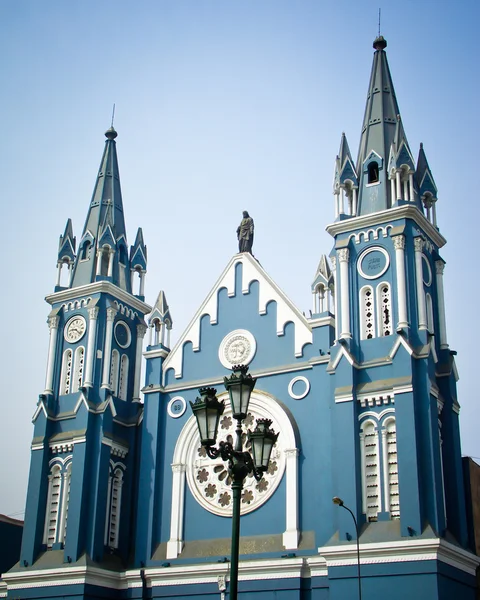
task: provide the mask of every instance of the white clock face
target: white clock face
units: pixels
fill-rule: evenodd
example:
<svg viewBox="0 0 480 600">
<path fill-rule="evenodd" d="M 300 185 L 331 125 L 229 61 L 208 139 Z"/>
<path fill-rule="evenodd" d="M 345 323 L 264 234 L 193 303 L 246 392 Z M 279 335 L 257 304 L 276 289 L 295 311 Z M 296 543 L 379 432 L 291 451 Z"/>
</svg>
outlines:
<svg viewBox="0 0 480 600">
<path fill-rule="evenodd" d="M 80 316 L 76 316 L 71 319 L 65 326 L 65 339 L 70 343 L 74 343 L 80 340 L 83 336 L 86 330 L 86 322 L 84 318 Z"/>
</svg>

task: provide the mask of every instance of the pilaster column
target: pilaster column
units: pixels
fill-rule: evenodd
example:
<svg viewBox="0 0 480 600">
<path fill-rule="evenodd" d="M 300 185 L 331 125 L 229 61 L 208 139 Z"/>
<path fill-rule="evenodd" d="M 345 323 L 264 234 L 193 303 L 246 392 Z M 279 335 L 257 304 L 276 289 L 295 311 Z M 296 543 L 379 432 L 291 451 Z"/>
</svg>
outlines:
<svg viewBox="0 0 480 600">
<path fill-rule="evenodd" d="M 56 286 L 60 286 L 61 278 L 61 272 L 63 264 L 61 261 L 58 261 L 57 264 L 57 277 Z"/>
<path fill-rule="evenodd" d="M 401 179 L 400 172 L 398 169 L 396 172 L 396 194 L 397 200 L 401 200 L 402 198 L 401 194 L 402 192 L 401 183 Z"/>
<path fill-rule="evenodd" d="M 171 514 L 170 538 L 167 543 L 166 556 L 167 559 L 177 558 L 183 547 L 183 533 L 184 511 L 184 496 L 186 465 L 182 464 L 172 464 L 172 491 Z"/>
<path fill-rule="evenodd" d="M 97 252 L 97 257 L 96 272 L 96 276 L 100 276 L 101 274 L 102 254 L 102 249 L 98 249 Z"/>
<path fill-rule="evenodd" d="M 390 178 L 391 194 L 391 201 L 393 207 L 396 203 L 397 199 L 396 193 L 395 176 L 391 176 Z"/>
<path fill-rule="evenodd" d="M 166 330 L 167 334 L 166 345 L 167 348 L 170 348 L 170 344 L 171 330 L 172 329 L 171 327 L 167 327 Z"/>
<path fill-rule="evenodd" d="M 140 402 L 140 388 L 141 366 L 142 359 L 143 341 L 147 328 L 144 324 L 138 324 L 137 327 L 136 353 L 136 357 L 134 379 L 133 402 Z"/>
<path fill-rule="evenodd" d="M 436 208 L 436 199 L 433 199 L 432 208 L 433 224 L 436 228 L 437 227 L 437 223 Z"/>
<path fill-rule="evenodd" d="M 140 296 L 144 296 L 145 275 L 145 271 L 143 269 L 140 274 L 140 283 L 139 294 Z"/>
<path fill-rule="evenodd" d="M 340 291 L 341 299 L 340 297 L 341 311 L 341 328 L 340 337 L 345 338 L 351 338 L 350 325 L 349 302 L 349 275 L 348 271 L 349 263 L 349 248 L 344 248 L 337 251 L 337 255 L 340 262 Z"/>
<path fill-rule="evenodd" d="M 110 249 L 109 251 L 109 255 L 108 274 L 107 272 L 108 277 L 112 277 L 113 275 L 113 271 L 114 257 L 115 251 L 112 249 Z"/>
<path fill-rule="evenodd" d="M 317 312 L 316 303 L 317 305 L 317 294 L 315 290 L 312 294 L 312 314 L 316 314 Z"/>
<path fill-rule="evenodd" d="M 447 349 L 449 346 L 447 340 L 446 328 L 445 307 L 444 295 L 443 276 L 445 264 L 442 260 L 437 260 L 435 263 L 438 306 L 439 318 L 439 327 L 440 349 Z"/>
<path fill-rule="evenodd" d="M 320 288 L 319 289 L 319 312 L 322 313 L 323 313 L 325 309 L 324 308 L 325 288 L 323 287 L 322 287 Z"/>
<path fill-rule="evenodd" d="M 107 310 L 107 320 L 105 340 L 104 348 L 102 384 L 100 387 L 110 389 L 110 377 L 111 357 L 112 345 L 113 325 L 116 315 L 118 311 L 112 307 L 108 307 Z"/>
<path fill-rule="evenodd" d="M 418 326 L 420 330 L 427 330 L 427 325 L 426 312 L 425 297 L 423 281 L 423 273 L 422 256 L 424 241 L 421 237 L 416 237 L 414 240 L 415 255 L 416 275 L 416 286 L 418 310 Z"/>
<path fill-rule="evenodd" d="M 353 196 L 353 204 L 352 215 L 355 216 L 356 216 L 357 212 L 357 188 L 353 188 L 352 192 Z"/>
<path fill-rule="evenodd" d="M 407 301 L 405 267 L 405 238 L 402 234 L 392 237 L 395 250 L 396 264 L 397 299 L 398 320 L 397 329 L 401 328 L 408 327 Z"/>
<path fill-rule="evenodd" d="M 409 172 L 409 179 L 410 201 L 414 202 L 414 189 L 413 176 L 413 172 Z"/>
<path fill-rule="evenodd" d="M 97 320 L 99 311 L 99 307 L 93 307 L 88 309 L 89 319 L 89 327 L 87 345 L 87 352 L 85 372 L 85 381 L 84 385 L 87 387 L 93 387 L 93 370 L 94 360 L 96 352 L 95 343 L 97 327 Z"/>
<path fill-rule="evenodd" d="M 53 375 L 58 335 L 59 316 L 48 317 L 47 321 L 49 328 L 49 345 L 45 386 L 45 393 L 53 394 Z"/>
<path fill-rule="evenodd" d="M 298 514 L 298 462 L 299 450 L 295 448 L 285 450 L 286 464 L 286 529 L 283 535 L 283 544 L 286 549 L 297 549 L 299 537 Z"/>
<path fill-rule="evenodd" d="M 335 192 L 335 218 L 338 218 L 339 214 L 340 200 L 340 194 L 339 190 Z"/>
<path fill-rule="evenodd" d="M 334 295 L 333 299 L 335 316 L 335 341 L 339 338 L 340 325 L 339 321 L 340 317 L 339 313 L 338 300 L 339 295 L 338 290 L 337 282 L 336 263 L 336 258 L 334 255 L 331 259 L 332 269 L 332 273 L 334 281 Z"/>
</svg>

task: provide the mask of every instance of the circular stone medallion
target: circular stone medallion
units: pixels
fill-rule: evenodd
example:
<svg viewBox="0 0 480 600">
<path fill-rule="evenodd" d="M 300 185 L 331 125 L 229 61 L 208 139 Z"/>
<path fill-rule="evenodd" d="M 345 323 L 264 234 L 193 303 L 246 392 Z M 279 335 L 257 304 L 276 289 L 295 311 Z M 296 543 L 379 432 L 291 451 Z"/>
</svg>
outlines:
<svg viewBox="0 0 480 600">
<path fill-rule="evenodd" d="M 386 272 L 389 266 L 389 256 L 386 250 L 381 247 L 372 247 L 365 250 L 360 256 L 358 262 L 358 273 L 364 278 L 369 280 L 378 278 Z"/>
<path fill-rule="evenodd" d="M 256 349 L 256 341 L 253 335 L 248 330 L 236 330 L 229 333 L 222 341 L 219 348 L 219 359 L 222 365 L 228 369 L 235 365 L 247 365 L 251 362 L 255 355 Z"/>
</svg>

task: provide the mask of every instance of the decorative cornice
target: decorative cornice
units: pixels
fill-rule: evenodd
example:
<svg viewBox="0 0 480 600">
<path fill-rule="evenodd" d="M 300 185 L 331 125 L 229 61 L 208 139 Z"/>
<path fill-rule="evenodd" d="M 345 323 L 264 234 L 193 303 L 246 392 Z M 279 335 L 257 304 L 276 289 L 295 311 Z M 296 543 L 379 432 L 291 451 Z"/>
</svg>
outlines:
<svg viewBox="0 0 480 600">
<path fill-rule="evenodd" d="M 136 309 L 144 315 L 152 311 L 152 307 L 108 281 L 100 281 L 94 283 L 69 289 L 62 290 L 53 294 L 46 296 L 45 300 L 52 305 L 60 302 L 64 302 L 76 299 L 87 294 L 92 295 L 98 293 L 104 293 L 109 294 L 119 300 L 128 304 Z"/>
<path fill-rule="evenodd" d="M 333 237 L 339 234 L 351 232 L 352 230 L 377 225 L 391 221 L 404 218 L 413 220 L 437 246 L 439 249 L 446 244 L 446 240 L 439 232 L 425 217 L 416 206 L 410 205 L 403 205 L 382 211 L 343 220 L 327 226 L 326 231 Z"/>
</svg>

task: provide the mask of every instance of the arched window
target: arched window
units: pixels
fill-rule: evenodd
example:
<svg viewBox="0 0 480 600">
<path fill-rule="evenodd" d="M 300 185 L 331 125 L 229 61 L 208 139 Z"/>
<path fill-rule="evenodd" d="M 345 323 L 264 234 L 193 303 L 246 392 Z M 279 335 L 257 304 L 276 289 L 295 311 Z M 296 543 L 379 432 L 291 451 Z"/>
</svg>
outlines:
<svg viewBox="0 0 480 600">
<path fill-rule="evenodd" d="M 119 256 L 119 262 L 124 265 L 126 265 L 127 261 L 127 255 L 126 251 L 125 246 L 121 245 L 120 247 Z"/>
<path fill-rule="evenodd" d="M 378 513 L 380 509 L 380 485 L 379 452 L 378 432 L 374 422 L 368 420 L 362 424 L 360 437 L 362 444 L 362 467 L 363 489 L 363 511 L 369 521 L 376 521 Z"/>
<path fill-rule="evenodd" d="M 106 518 L 105 537 L 104 541 L 105 545 L 111 548 L 118 548 L 121 508 L 121 500 L 123 481 L 123 472 L 121 468 L 117 467 L 114 472 L 109 475 Z"/>
<path fill-rule="evenodd" d="M 59 540 L 65 543 L 67 527 L 68 510 L 70 497 L 71 477 L 71 461 L 64 471 L 63 475 L 63 479 L 62 486 L 63 484 L 62 502 L 60 518 L 60 529 Z"/>
<path fill-rule="evenodd" d="M 427 328 L 430 333 L 433 334 L 435 330 L 434 325 L 433 303 L 431 295 L 428 292 L 425 296 L 426 303 L 427 317 Z"/>
<path fill-rule="evenodd" d="M 126 354 L 122 354 L 120 369 L 119 384 L 118 397 L 122 400 L 126 400 L 127 398 L 128 371 L 128 358 Z"/>
<path fill-rule="evenodd" d="M 361 339 L 370 339 L 375 337 L 375 319 L 374 296 L 372 286 L 364 286 L 360 291 L 360 313 Z"/>
<path fill-rule="evenodd" d="M 113 395 L 117 395 L 118 376 L 119 368 L 119 353 L 115 348 L 112 352 L 111 360 L 110 373 L 110 387 Z"/>
<path fill-rule="evenodd" d="M 100 274 L 103 276 L 108 276 L 109 258 L 109 248 L 107 247 L 103 247 L 101 253 L 101 269 Z"/>
<path fill-rule="evenodd" d="M 90 255 L 91 245 L 91 241 L 87 239 L 83 244 L 80 255 L 80 260 L 86 260 L 88 259 Z"/>
<path fill-rule="evenodd" d="M 377 286 L 377 296 L 378 318 L 378 331 L 380 336 L 387 336 L 392 334 L 392 320 L 391 297 L 390 285 L 386 281 Z"/>
<path fill-rule="evenodd" d="M 377 183 L 379 180 L 379 166 L 377 162 L 373 160 L 368 166 L 368 184 Z"/>
<path fill-rule="evenodd" d="M 62 484 L 61 465 L 56 464 L 52 467 L 49 478 L 46 515 L 44 533 L 44 544 L 50 549 L 57 540 L 57 531 L 59 519 L 60 501 L 60 497 Z"/>
<path fill-rule="evenodd" d="M 84 347 L 80 346 L 75 350 L 74 372 L 72 386 L 72 392 L 77 392 L 82 385 L 83 380 L 84 364 L 84 357 L 85 351 Z"/>
<path fill-rule="evenodd" d="M 72 363 L 72 358 L 73 354 L 71 348 L 64 351 L 63 357 L 61 374 L 60 391 L 60 395 L 68 394 L 70 393 L 71 385 Z"/>
<path fill-rule="evenodd" d="M 399 484 L 398 475 L 398 464 L 396 438 L 396 423 L 394 417 L 390 417 L 384 421 L 384 446 L 383 450 L 384 468 L 386 475 L 386 480 L 384 484 L 386 491 L 386 500 L 387 502 L 386 511 L 389 512 L 392 519 L 398 519 L 400 515 Z"/>
</svg>

